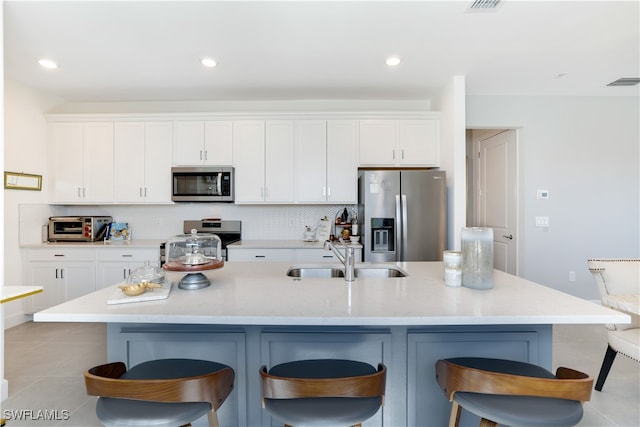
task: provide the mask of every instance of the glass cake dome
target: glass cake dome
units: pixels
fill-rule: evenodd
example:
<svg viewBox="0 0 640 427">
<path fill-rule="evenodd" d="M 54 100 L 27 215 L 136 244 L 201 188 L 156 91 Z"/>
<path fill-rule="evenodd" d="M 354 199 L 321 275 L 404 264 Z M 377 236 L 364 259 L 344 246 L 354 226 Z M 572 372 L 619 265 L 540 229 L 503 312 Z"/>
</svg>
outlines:
<svg viewBox="0 0 640 427">
<path fill-rule="evenodd" d="M 220 238 L 216 234 L 202 233 L 198 234 L 196 229 L 192 229 L 191 234 L 177 235 L 167 240 L 166 247 L 166 262 L 163 267 L 164 270 L 178 272 L 183 272 L 187 274 L 180 281 L 178 287 L 182 289 L 198 289 L 206 287 L 210 285 L 210 281 L 202 272 L 208 270 L 220 268 L 224 265 L 224 261 L 222 257 L 222 246 Z"/>
</svg>

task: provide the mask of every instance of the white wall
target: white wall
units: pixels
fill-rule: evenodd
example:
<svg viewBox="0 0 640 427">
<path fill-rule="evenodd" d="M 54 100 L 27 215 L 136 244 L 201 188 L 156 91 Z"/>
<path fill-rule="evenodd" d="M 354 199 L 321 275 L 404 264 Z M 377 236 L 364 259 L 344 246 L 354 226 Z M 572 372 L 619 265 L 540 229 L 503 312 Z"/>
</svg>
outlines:
<svg viewBox="0 0 640 427">
<path fill-rule="evenodd" d="M 18 249 L 20 204 L 29 203 L 46 203 L 47 197 L 46 178 L 48 174 L 47 127 L 43 112 L 60 103 L 61 99 L 50 96 L 9 80 L 5 80 L 4 89 L 4 170 L 43 175 L 43 191 L 4 190 L 4 255 L 5 264 L 4 279 L 6 285 L 22 285 L 21 254 Z M 5 312 L 6 328 L 22 321 L 22 303 L 18 301 L 6 305 Z"/>
<path fill-rule="evenodd" d="M 447 249 L 460 250 L 461 244 L 461 230 L 466 224 L 466 204 L 467 200 L 466 165 L 465 157 L 466 147 L 465 122 L 465 76 L 454 76 L 443 91 L 440 103 L 436 110 L 441 111 L 441 169 L 446 170 L 447 180 L 447 212 L 448 216 L 447 229 Z"/>
<path fill-rule="evenodd" d="M 469 96 L 467 100 L 467 128 L 518 128 L 520 164 L 520 195 L 519 206 L 523 222 L 521 226 L 523 242 L 520 275 L 529 279 L 586 299 L 598 299 L 597 290 L 585 263 L 589 257 L 640 257 L 640 113 L 638 97 L 529 97 Z M 535 228 L 535 216 L 550 216 L 549 229 Z M 549 200 L 536 200 L 536 189 L 549 189 Z M 568 282 L 569 271 L 576 271 L 576 282 Z"/>
</svg>

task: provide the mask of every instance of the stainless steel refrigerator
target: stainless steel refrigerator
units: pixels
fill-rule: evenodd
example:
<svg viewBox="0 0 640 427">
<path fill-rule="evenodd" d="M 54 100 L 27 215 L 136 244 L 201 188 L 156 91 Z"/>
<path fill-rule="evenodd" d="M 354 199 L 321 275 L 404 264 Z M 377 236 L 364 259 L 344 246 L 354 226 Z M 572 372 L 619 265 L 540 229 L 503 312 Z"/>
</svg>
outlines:
<svg viewBox="0 0 640 427">
<path fill-rule="evenodd" d="M 409 170 L 360 170 L 359 175 L 358 220 L 363 247 L 364 262 L 423 261 L 441 261 L 446 243 L 446 183 L 444 171 L 430 170 Z"/>
</svg>

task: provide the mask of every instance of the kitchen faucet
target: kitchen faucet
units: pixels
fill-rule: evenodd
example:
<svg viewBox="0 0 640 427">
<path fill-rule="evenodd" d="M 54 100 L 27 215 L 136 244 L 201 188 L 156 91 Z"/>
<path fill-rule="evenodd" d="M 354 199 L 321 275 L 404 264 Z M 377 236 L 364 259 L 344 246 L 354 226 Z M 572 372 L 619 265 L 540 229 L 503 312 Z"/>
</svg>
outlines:
<svg viewBox="0 0 640 427">
<path fill-rule="evenodd" d="M 345 248 L 345 255 L 343 255 L 339 249 L 335 247 L 333 243 L 329 240 L 325 241 L 324 245 L 324 249 L 327 250 L 332 251 L 338 259 L 345 267 L 344 277 L 346 282 L 351 282 L 355 280 L 355 249 L 363 246 L 358 243 L 346 243 L 340 238 L 341 245 Z"/>
</svg>

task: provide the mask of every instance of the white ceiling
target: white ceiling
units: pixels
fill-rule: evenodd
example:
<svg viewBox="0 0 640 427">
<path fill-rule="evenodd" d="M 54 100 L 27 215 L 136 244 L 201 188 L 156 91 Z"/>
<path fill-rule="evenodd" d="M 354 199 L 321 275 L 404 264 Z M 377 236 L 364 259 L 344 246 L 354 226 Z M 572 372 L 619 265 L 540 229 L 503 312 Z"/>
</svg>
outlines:
<svg viewBox="0 0 640 427">
<path fill-rule="evenodd" d="M 14 80 L 74 102 L 189 100 L 273 100 L 336 99 L 421 100 L 437 95 L 453 75 L 466 75 L 466 94 L 537 95 L 605 95 L 638 96 L 640 86 L 607 88 L 606 84 L 621 77 L 640 77 L 640 10 L 638 1 L 505 1 L 493 12 L 467 12 L 470 1 L 320 1 L 256 2 L 176 1 L 109 2 L 87 1 L 4 1 L 4 74 Z M 59 70 L 43 70 L 36 61 L 43 56 L 59 62 Z M 207 70 L 198 63 L 201 56 L 213 56 L 219 66 Z M 394 69 L 383 64 L 388 55 L 399 55 L 403 62 Z"/>
</svg>

